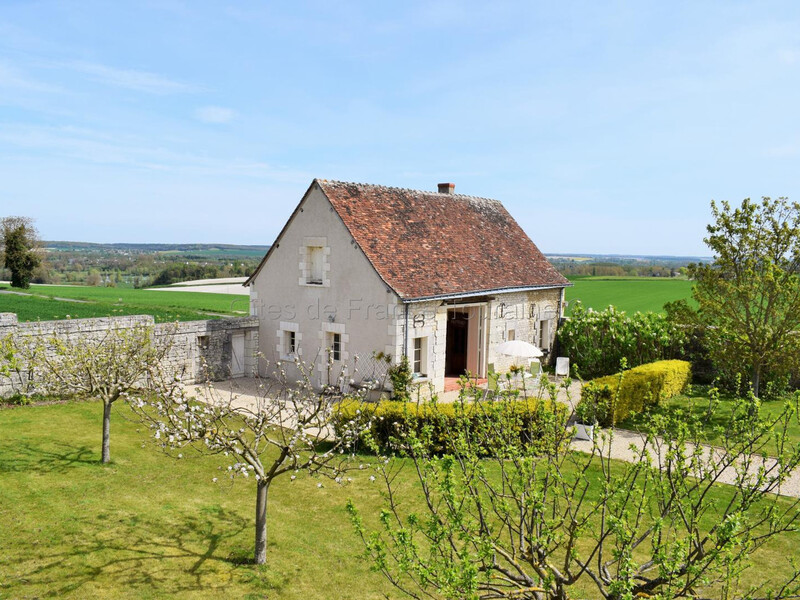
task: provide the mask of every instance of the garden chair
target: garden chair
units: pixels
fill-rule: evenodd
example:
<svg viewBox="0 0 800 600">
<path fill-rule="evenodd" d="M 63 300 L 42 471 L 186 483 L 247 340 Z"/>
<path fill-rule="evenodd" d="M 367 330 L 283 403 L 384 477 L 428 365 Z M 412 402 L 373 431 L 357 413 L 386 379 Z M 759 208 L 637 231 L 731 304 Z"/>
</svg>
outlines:
<svg viewBox="0 0 800 600">
<path fill-rule="evenodd" d="M 556 362 L 555 370 L 555 374 L 556 378 L 561 377 L 559 376 L 565 377 L 569 376 L 570 369 L 569 366 L 569 357 L 557 357 Z"/>
<path fill-rule="evenodd" d="M 540 360 L 537 358 L 535 358 L 530 361 L 530 365 L 529 370 L 531 375 L 538 378 L 542 372 L 542 368 Z"/>
</svg>

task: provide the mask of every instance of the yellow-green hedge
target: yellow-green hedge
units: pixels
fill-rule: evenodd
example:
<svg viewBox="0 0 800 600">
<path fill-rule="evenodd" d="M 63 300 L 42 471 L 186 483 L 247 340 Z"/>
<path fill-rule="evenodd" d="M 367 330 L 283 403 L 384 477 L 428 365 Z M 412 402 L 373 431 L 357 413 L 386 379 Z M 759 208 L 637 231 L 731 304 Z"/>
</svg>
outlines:
<svg viewBox="0 0 800 600">
<path fill-rule="evenodd" d="M 528 446 L 541 443 L 549 426 L 555 431 L 564 428 L 567 415 L 565 406 L 535 399 L 511 399 L 468 403 L 446 403 L 387 401 L 375 403 L 364 403 L 346 399 L 334 409 L 333 423 L 339 434 L 344 430 L 345 424 L 353 420 L 365 422 L 370 421 L 369 433 L 381 451 L 403 451 L 406 438 L 411 434 L 429 443 L 428 451 L 434 453 L 452 452 L 455 438 L 460 436 L 461 440 L 468 438 L 480 453 L 486 454 L 495 451 L 504 444 L 520 443 Z"/>
<path fill-rule="evenodd" d="M 630 414 L 642 412 L 646 407 L 661 404 L 666 400 L 684 391 L 691 379 L 691 366 L 689 362 L 678 360 L 667 360 L 645 364 L 615 375 L 606 376 L 590 381 L 582 387 L 582 402 L 591 402 L 598 406 L 598 417 L 602 425 L 615 424 L 626 419 Z"/>
</svg>

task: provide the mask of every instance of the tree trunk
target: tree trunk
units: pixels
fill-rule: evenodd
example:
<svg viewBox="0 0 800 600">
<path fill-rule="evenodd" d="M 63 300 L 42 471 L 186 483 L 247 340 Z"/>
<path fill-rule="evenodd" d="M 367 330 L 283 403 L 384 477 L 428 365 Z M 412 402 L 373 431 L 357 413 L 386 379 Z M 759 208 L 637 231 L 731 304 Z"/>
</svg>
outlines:
<svg viewBox="0 0 800 600">
<path fill-rule="evenodd" d="M 102 447 L 102 463 L 110 463 L 110 449 L 109 445 L 110 431 L 110 427 L 111 403 L 104 403 L 103 422 Z"/>
<path fill-rule="evenodd" d="M 752 371 L 752 386 L 753 394 L 757 397 L 759 397 L 760 383 L 760 378 L 761 370 L 760 365 L 754 365 Z"/>
<path fill-rule="evenodd" d="M 267 537 L 267 523 L 266 519 L 267 515 L 268 487 L 268 483 L 264 481 L 259 481 L 257 485 L 256 519 L 255 542 L 255 549 L 254 560 L 256 564 L 266 564 Z"/>
</svg>

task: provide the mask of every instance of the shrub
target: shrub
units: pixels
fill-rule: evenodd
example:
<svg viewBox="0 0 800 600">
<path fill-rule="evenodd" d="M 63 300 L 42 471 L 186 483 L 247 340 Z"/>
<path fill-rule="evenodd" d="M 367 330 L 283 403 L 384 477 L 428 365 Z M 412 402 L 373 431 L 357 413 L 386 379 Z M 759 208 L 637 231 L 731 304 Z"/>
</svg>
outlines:
<svg viewBox="0 0 800 600">
<path fill-rule="evenodd" d="M 548 400 L 530 399 L 503 399 L 490 402 L 469 402 L 439 403 L 435 401 L 414 403 L 389 400 L 367 405 L 346 399 L 336 407 L 333 422 L 337 431 L 346 424 L 358 418 L 372 422 L 366 436 L 361 436 L 374 443 L 374 450 L 397 452 L 403 446 L 402 442 L 411 433 L 430 444 L 428 451 L 437 454 L 453 452 L 452 431 L 466 427 L 474 440 L 481 440 L 480 452 L 485 455 L 512 439 L 517 443 L 528 446 L 543 443 L 545 429 L 555 421 L 560 421 L 562 426 L 566 423 L 567 411 L 565 406 Z"/>
<path fill-rule="evenodd" d="M 571 364 L 576 365 L 581 377 L 593 378 L 616 373 L 622 360 L 626 360 L 628 365 L 633 367 L 659 360 L 682 358 L 686 337 L 683 329 L 671 321 L 664 315 L 650 312 L 646 313 L 637 312 L 630 316 L 611 306 L 602 311 L 587 310 L 579 302 L 573 307 L 571 316 L 558 329 L 559 353 L 570 358 Z"/>
<path fill-rule="evenodd" d="M 403 354 L 399 363 L 390 367 L 387 371 L 392 385 L 392 400 L 399 401 L 405 401 L 409 400 L 409 386 L 412 381 L 412 375 L 408 357 Z M 387 357 L 389 361 L 392 359 Z"/>
<path fill-rule="evenodd" d="M 597 407 L 596 411 L 602 425 L 611 425 L 626 419 L 630 414 L 642 412 L 646 407 L 661 404 L 667 399 L 684 391 L 691 379 L 691 367 L 689 362 L 677 360 L 668 360 L 645 364 L 617 374 L 603 377 L 588 382 L 582 387 L 581 403 L 589 403 Z"/>
</svg>

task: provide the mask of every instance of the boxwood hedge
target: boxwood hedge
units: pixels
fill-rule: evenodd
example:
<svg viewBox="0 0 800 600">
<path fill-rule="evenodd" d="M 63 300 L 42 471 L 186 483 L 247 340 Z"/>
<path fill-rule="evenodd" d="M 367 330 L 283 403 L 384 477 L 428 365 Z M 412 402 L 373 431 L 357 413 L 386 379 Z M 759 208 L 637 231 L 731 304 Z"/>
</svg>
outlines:
<svg viewBox="0 0 800 600">
<path fill-rule="evenodd" d="M 684 391 L 691 379 L 691 364 L 680 360 L 664 360 L 641 365 L 615 375 L 611 375 L 592 380 L 582 387 L 581 402 L 592 405 L 601 425 L 611 425 L 626 419 L 630 414 L 642 412 L 648 406 L 660 404 L 667 399 Z"/>
<path fill-rule="evenodd" d="M 385 401 L 367 404 L 346 399 L 335 407 L 333 422 L 338 432 L 351 420 L 370 421 L 366 437 L 374 442 L 373 451 L 402 453 L 406 450 L 409 437 L 423 441 L 426 453 L 439 454 L 454 451 L 454 444 L 468 441 L 481 454 L 497 453 L 505 444 L 523 444 L 527 447 L 551 443 L 556 436 L 548 435 L 548 431 L 564 431 L 567 415 L 566 406 L 547 400 L 510 398 L 487 401 L 458 401 L 453 403 Z"/>
</svg>

